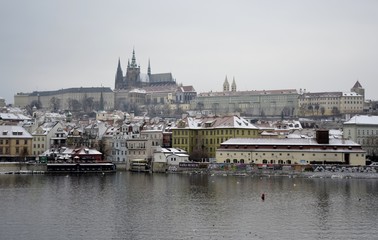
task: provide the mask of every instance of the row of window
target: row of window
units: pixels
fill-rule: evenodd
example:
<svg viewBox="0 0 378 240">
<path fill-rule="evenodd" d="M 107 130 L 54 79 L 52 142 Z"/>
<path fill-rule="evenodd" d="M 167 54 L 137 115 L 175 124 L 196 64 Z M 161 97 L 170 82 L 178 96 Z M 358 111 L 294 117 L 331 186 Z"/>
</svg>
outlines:
<svg viewBox="0 0 378 240">
<path fill-rule="evenodd" d="M 36 141 L 43 141 L 46 139 L 43 137 L 33 137 L 33 140 Z"/>
<path fill-rule="evenodd" d="M 5 140 L 0 140 L 0 145 L 3 145 L 5 143 L 7 146 L 9 144 L 9 140 L 7 139 Z M 16 139 L 16 145 L 19 145 L 22 141 L 22 140 Z M 28 140 L 23 140 L 23 141 L 26 146 L 28 144 Z"/>
<path fill-rule="evenodd" d="M 373 129 L 371 130 L 367 129 L 366 131 L 366 135 L 378 135 L 378 129 L 374 130 Z M 361 129 L 357 130 L 357 135 L 360 136 L 365 136 L 365 130 L 359 130 Z M 350 129 L 349 132 L 350 134 Z"/>
<path fill-rule="evenodd" d="M 34 148 L 44 148 L 44 144 L 35 144 L 34 142 L 33 147 Z"/>
<path fill-rule="evenodd" d="M 366 138 L 368 139 L 362 138 L 364 139 L 357 139 L 357 143 L 363 145 L 378 145 L 378 141 L 377 137 L 376 139 L 372 139 Z"/>
<path fill-rule="evenodd" d="M 259 155 L 265 156 L 269 154 L 263 153 L 255 153 L 256 156 Z M 273 156 L 282 156 L 283 154 L 281 153 L 277 154 L 273 153 L 270 154 Z M 233 155 L 230 153 L 225 154 L 228 156 Z M 317 154 L 315 153 L 313 153 L 312 156 L 317 156 Z M 287 156 L 289 156 L 292 154 L 288 153 L 287 152 Z M 327 156 L 326 152 L 325 154 L 324 152 L 323 156 Z M 335 152 L 334 156 L 338 156 L 337 152 L 336 154 Z M 238 153 L 233 153 L 234 156 L 238 155 L 236 154 Z M 305 153 L 302 153 L 302 156 L 305 156 Z M 222 154 L 224 153 L 220 153 L 220 156 L 224 155 Z M 356 154 L 357 158 L 359 155 L 360 154 Z M 361 154 L 362 158 L 364 155 L 365 154 Z M 240 153 L 240 155 L 243 155 L 243 153 Z M 250 153 L 247 154 L 250 155 Z"/>
<path fill-rule="evenodd" d="M 15 147 L 15 154 L 21 154 L 21 150 L 23 149 L 23 153 L 27 154 L 28 152 L 28 148 L 26 147 Z M 8 147 L 0 147 L 0 154 L 10 154 L 10 148 Z"/>
<path fill-rule="evenodd" d="M 212 135 L 221 135 L 226 134 L 224 135 L 232 134 L 230 135 L 234 134 L 233 130 L 238 135 L 240 132 L 242 136 L 243 135 L 247 134 L 248 135 L 255 134 L 252 132 L 251 134 L 251 130 L 242 130 L 224 129 L 220 129 L 222 130 L 216 129 L 218 130 L 200 131 L 199 130 L 199 135 L 207 135 L 205 136 Z M 177 135 L 189 135 L 189 131 L 183 130 L 176 130 L 175 133 Z"/>
<path fill-rule="evenodd" d="M 215 144 L 221 144 L 223 142 L 228 140 L 228 138 L 217 138 L 216 140 L 211 138 L 209 139 L 202 139 L 201 143 L 202 145 Z M 173 140 L 173 144 L 178 144 L 176 145 L 183 144 L 188 144 L 188 139 L 186 138 L 174 138 Z M 194 144 L 197 144 L 197 142 L 198 141 L 194 140 Z"/>
<path fill-rule="evenodd" d="M 135 151 L 130 151 L 124 150 L 126 151 L 115 151 L 114 150 L 113 155 L 118 155 L 123 156 L 124 154 L 127 155 L 137 155 L 135 154 L 142 155 L 140 154 L 144 155 L 146 154 L 145 151 L 138 151 L 138 153 Z"/>
</svg>

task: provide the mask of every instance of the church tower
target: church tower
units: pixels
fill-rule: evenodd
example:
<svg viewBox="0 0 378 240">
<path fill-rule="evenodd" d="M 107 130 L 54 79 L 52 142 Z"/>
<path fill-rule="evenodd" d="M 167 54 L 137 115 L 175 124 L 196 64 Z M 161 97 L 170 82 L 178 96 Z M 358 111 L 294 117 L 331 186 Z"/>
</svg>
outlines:
<svg viewBox="0 0 378 240">
<path fill-rule="evenodd" d="M 150 58 L 148 61 L 148 71 L 147 72 L 148 76 L 151 76 L 151 71 L 150 62 Z"/>
<path fill-rule="evenodd" d="M 236 86 L 235 78 L 233 78 L 233 81 L 231 86 L 232 90 L 232 92 L 236 92 L 237 87 Z"/>
<path fill-rule="evenodd" d="M 120 59 L 119 57 L 118 64 L 118 65 L 115 78 L 115 89 L 122 89 L 123 87 L 123 72 L 121 66 Z"/>
<path fill-rule="evenodd" d="M 227 79 L 227 75 L 223 84 L 223 90 L 224 92 L 228 92 L 230 90 L 230 86 L 228 80 Z"/>
<path fill-rule="evenodd" d="M 133 48 L 133 51 L 131 63 L 129 62 L 128 61 L 128 65 L 125 78 L 125 84 L 124 88 L 127 89 L 131 89 L 136 87 L 141 87 L 140 76 L 140 67 L 139 67 L 136 62 L 135 51 Z"/>
</svg>

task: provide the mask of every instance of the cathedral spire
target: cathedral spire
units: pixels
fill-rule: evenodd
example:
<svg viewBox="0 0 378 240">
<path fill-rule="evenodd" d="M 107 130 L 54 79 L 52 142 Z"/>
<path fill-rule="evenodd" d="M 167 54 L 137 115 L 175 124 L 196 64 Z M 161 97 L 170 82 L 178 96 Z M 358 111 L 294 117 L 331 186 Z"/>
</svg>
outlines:
<svg viewBox="0 0 378 240">
<path fill-rule="evenodd" d="M 120 59 L 119 57 L 117 70 L 122 68 L 121 67 Z"/>
<path fill-rule="evenodd" d="M 151 75 L 151 71 L 150 62 L 150 58 L 148 61 L 148 75 Z"/>
<path fill-rule="evenodd" d="M 231 87 L 232 88 L 232 92 L 236 92 L 236 84 L 235 79 L 233 76 L 233 81 Z"/>
<path fill-rule="evenodd" d="M 135 51 L 133 48 L 132 59 L 131 65 L 133 68 L 137 66 L 136 63 Z"/>
<path fill-rule="evenodd" d="M 227 74 L 224 82 L 223 85 L 223 91 L 225 92 L 229 91 L 230 86 L 229 83 L 227 79 Z"/>
<path fill-rule="evenodd" d="M 120 59 L 119 57 L 117 69 L 116 71 L 115 82 L 115 89 L 120 89 L 122 88 L 123 80 L 123 72 L 121 66 Z"/>
</svg>

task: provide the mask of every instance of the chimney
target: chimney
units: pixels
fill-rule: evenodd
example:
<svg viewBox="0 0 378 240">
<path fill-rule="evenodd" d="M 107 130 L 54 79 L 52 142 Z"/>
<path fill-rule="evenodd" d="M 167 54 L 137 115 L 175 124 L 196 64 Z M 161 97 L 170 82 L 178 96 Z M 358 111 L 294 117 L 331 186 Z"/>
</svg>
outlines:
<svg viewBox="0 0 378 240">
<path fill-rule="evenodd" d="M 317 130 L 316 133 L 316 140 L 318 144 L 329 144 L 329 130 Z"/>
</svg>

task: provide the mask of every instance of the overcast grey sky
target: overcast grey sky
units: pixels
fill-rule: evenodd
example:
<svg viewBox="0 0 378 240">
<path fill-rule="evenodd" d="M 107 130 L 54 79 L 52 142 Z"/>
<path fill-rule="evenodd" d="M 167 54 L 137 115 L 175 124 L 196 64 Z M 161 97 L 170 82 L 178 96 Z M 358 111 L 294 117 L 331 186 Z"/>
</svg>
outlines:
<svg viewBox="0 0 378 240">
<path fill-rule="evenodd" d="M 1 0 L 0 5 L 0 70 L 1 88 L 0 95 L 9 103 L 13 103 L 13 95 L 20 92 L 42 91 L 73 87 L 95 87 L 104 86 L 114 88 L 114 79 L 119 56 L 124 72 L 134 47 L 142 72 L 146 73 L 149 58 L 153 73 L 171 72 L 178 83 L 193 85 L 197 92 L 221 91 L 226 74 L 230 82 L 234 76 L 239 90 L 256 90 L 301 88 L 311 92 L 324 91 L 349 91 L 357 79 L 363 85 L 368 99 L 378 99 L 378 0 L 263 0 L 259 1 L 247 0 L 228 1 L 224 0 L 207 1 L 203 0 L 180 1 L 176 0 L 153 1 L 141 0 L 90 0 L 86 1 L 72 0 Z"/>
</svg>

